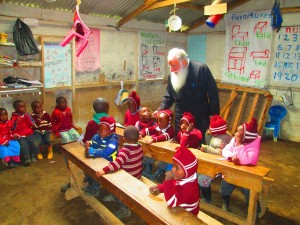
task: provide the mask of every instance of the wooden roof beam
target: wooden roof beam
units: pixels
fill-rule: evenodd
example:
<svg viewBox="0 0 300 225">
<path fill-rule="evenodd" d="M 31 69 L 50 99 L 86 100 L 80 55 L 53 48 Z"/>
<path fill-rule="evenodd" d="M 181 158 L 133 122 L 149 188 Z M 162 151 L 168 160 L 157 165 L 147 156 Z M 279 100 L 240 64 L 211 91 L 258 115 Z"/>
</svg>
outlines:
<svg viewBox="0 0 300 225">
<path fill-rule="evenodd" d="M 146 10 L 152 10 L 168 6 L 176 4 L 184 3 L 185 2 L 190 2 L 194 0 L 165 0 L 167 1 L 162 1 L 158 2 Z"/>
<path fill-rule="evenodd" d="M 204 10 L 204 6 L 199 6 L 189 3 L 180 3 L 182 4 L 178 4 L 177 7 L 180 8 L 186 8 L 194 10 L 201 11 L 203 12 Z"/>
</svg>

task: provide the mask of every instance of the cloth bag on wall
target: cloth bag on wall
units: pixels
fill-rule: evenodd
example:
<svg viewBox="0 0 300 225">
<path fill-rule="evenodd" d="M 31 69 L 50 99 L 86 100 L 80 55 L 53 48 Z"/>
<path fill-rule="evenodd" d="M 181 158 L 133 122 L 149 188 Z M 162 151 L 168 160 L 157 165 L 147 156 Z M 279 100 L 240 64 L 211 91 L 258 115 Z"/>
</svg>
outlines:
<svg viewBox="0 0 300 225">
<path fill-rule="evenodd" d="M 291 87 L 289 87 L 285 93 L 281 96 L 280 95 L 280 99 L 283 105 L 285 105 L 287 107 L 291 107 L 293 104 L 293 96 Z"/>
</svg>

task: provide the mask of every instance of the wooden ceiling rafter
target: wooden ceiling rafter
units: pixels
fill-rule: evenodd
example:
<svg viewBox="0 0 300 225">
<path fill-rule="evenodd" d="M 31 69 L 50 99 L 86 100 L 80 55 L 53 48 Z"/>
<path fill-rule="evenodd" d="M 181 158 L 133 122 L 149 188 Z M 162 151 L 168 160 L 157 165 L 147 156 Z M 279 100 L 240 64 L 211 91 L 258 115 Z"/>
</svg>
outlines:
<svg viewBox="0 0 300 225">
<path fill-rule="evenodd" d="M 160 1 L 155 4 L 146 10 L 152 10 L 164 7 L 169 6 L 176 4 L 176 5 L 179 4 L 187 2 L 190 2 L 194 0 L 166 0 L 164 1 Z"/>
<path fill-rule="evenodd" d="M 204 6 L 195 5 L 191 3 L 180 3 L 182 4 L 178 4 L 177 7 L 180 8 L 186 8 L 199 11 L 204 11 Z"/>
</svg>

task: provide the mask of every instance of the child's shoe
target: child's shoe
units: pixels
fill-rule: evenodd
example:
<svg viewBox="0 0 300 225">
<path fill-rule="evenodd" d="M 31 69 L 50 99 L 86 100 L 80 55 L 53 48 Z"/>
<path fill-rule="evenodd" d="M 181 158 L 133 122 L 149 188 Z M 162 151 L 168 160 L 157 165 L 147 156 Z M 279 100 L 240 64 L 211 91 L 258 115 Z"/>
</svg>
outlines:
<svg viewBox="0 0 300 225">
<path fill-rule="evenodd" d="M 40 160 L 44 159 L 43 158 L 43 155 L 40 153 L 37 154 L 37 159 Z"/>
<path fill-rule="evenodd" d="M 25 156 L 24 159 L 24 163 L 31 163 L 32 162 L 29 156 Z"/>
<path fill-rule="evenodd" d="M 48 152 L 47 159 L 52 159 L 53 157 L 53 151 L 52 146 L 48 146 Z"/>
<path fill-rule="evenodd" d="M 13 161 L 11 160 L 6 164 L 8 164 L 8 168 L 11 169 L 15 167 L 15 165 Z"/>
<path fill-rule="evenodd" d="M 108 195 L 104 196 L 102 200 L 105 202 L 108 202 L 115 201 L 115 199 L 112 194 L 109 193 Z"/>
<path fill-rule="evenodd" d="M 119 219 L 126 218 L 131 216 L 131 211 L 128 207 L 124 206 L 120 206 L 122 207 L 116 212 L 115 213 L 115 214 Z"/>
<path fill-rule="evenodd" d="M 35 155 L 32 155 L 31 158 L 31 162 L 37 162 L 37 157 L 36 159 Z"/>
</svg>

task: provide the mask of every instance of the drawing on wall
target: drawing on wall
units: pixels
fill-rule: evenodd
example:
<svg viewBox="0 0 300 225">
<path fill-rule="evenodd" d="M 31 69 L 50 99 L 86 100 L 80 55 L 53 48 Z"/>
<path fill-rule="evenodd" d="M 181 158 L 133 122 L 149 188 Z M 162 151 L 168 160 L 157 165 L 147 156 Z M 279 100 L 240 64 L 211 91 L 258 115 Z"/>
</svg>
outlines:
<svg viewBox="0 0 300 225">
<path fill-rule="evenodd" d="M 269 10 L 262 11 L 257 11 L 227 14 L 225 15 L 226 25 L 226 49 L 224 63 L 224 69 L 222 77 L 222 82 L 227 83 L 231 83 L 246 86 L 261 88 L 265 87 L 266 83 L 267 66 L 271 53 L 272 33 L 272 29 L 270 25 L 271 19 L 271 14 Z"/>
<path fill-rule="evenodd" d="M 44 43 L 44 66 L 45 88 L 50 88 L 60 86 L 70 86 L 71 84 L 71 67 L 72 69 L 71 62 L 71 48 L 70 44 L 69 44 L 64 47 L 60 46 L 59 43 L 54 43 L 46 42 L 48 43 Z"/>
<path fill-rule="evenodd" d="M 275 36 L 274 50 L 274 54 L 272 54 L 272 62 L 270 82 L 271 85 L 280 86 L 296 87 L 300 88 L 300 77 L 299 79 L 300 73 L 300 27 L 282 27 L 279 32 Z"/>
<path fill-rule="evenodd" d="M 145 32 L 141 31 L 139 37 L 139 57 L 138 78 L 139 80 L 152 79 L 156 79 L 163 78 L 164 74 L 164 66 L 165 46 L 165 42 L 166 38 L 165 34 L 161 33 L 157 33 Z"/>
</svg>

